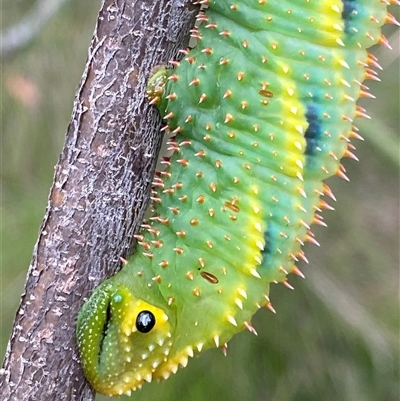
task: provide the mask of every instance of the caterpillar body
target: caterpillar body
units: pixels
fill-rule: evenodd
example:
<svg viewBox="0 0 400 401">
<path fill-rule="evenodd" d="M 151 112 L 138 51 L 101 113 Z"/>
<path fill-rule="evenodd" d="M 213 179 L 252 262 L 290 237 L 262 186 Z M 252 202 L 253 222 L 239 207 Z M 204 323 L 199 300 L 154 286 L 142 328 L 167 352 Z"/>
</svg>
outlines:
<svg viewBox="0 0 400 401">
<path fill-rule="evenodd" d="M 387 5 L 398 1 L 362 0 L 205 0 L 197 2 L 209 7 L 198 15 L 199 27 L 192 32 L 198 43 L 173 70 L 163 70 L 150 79 L 149 93 L 175 138 L 168 142 L 174 155 L 164 161 L 168 168 L 155 179 L 154 216 L 137 237 L 143 250 L 135 253 L 119 273 L 100 285 L 80 311 L 77 327 L 78 343 L 86 376 L 96 390 L 107 395 L 121 395 L 141 387 L 144 381 L 167 378 L 196 353 L 214 346 L 223 346 L 236 333 L 245 328 L 254 332 L 251 317 L 262 305 L 272 308 L 268 295 L 270 282 L 284 282 L 288 287 L 287 274 L 291 272 L 302 275 L 295 262 L 305 257 L 301 247 L 305 241 L 316 242 L 310 230 L 310 224 L 324 224 L 318 211 L 329 206 L 320 197 L 333 195 L 323 180 L 335 174 L 347 178 L 339 160 L 343 157 L 356 158 L 351 152 L 350 139 L 358 135 L 352 119 L 364 116 L 364 111 L 355 104 L 359 96 L 368 96 L 361 83 L 366 78 L 374 79 L 376 74 L 369 68 L 377 62 L 365 49 L 376 43 L 387 43 L 379 31 L 385 22 L 397 23 L 387 11 Z"/>
</svg>

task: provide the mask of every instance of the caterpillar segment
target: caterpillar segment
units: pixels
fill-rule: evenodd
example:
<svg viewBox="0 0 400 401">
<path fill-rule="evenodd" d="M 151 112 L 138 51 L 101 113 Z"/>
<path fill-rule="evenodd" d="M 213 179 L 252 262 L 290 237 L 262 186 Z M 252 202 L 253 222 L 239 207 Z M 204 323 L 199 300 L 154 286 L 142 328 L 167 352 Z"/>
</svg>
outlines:
<svg viewBox="0 0 400 401">
<path fill-rule="evenodd" d="M 380 69 L 379 62 L 365 49 L 377 43 L 390 47 L 381 33 L 381 26 L 386 23 L 398 24 L 394 17 L 387 13 L 387 5 L 400 3 L 396 0 L 302 0 L 202 0 L 194 3 L 208 6 L 197 17 L 199 25 L 191 33 L 197 41 L 196 48 L 182 51 L 183 60 L 171 62 L 173 69 L 162 69 L 149 79 L 149 102 L 157 106 L 166 124 L 162 131 L 172 133 L 168 143 L 172 156 L 162 160 L 166 170 L 156 173 L 151 199 L 153 215 L 136 236 L 138 248 L 119 273 L 102 283 L 83 306 L 78 318 L 77 337 L 85 375 L 97 391 L 109 396 L 128 394 L 155 379 L 166 379 L 196 354 L 210 347 L 220 347 L 226 352 L 227 343 L 234 334 L 244 329 L 257 334 L 251 323 L 252 315 L 263 306 L 276 313 L 269 299 L 269 283 L 280 282 L 293 289 L 286 277 L 290 273 L 305 277 L 297 265 L 302 261 L 309 263 L 301 248 L 305 242 L 318 243 L 310 229 L 313 224 L 326 226 L 321 215 L 322 209 L 333 209 L 326 199 L 336 200 L 331 190 L 323 181 L 334 174 L 348 180 L 340 159 L 345 157 L 357 160 L 351 140 L 362 139 L 352 120 L 368 115 L 356 103 L 359 97 L 373 97 L 362 82 L 366 79 L 378 80 L 376 69 Z"/>
</svg>

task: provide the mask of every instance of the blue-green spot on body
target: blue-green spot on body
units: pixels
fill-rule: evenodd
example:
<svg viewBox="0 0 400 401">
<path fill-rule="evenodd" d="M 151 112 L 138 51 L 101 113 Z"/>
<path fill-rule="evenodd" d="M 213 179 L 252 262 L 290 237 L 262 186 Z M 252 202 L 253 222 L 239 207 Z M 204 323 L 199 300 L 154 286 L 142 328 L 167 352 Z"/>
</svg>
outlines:
<svg viewBox="0 0 400 401">
<path fill-rule="evenodd" d="M 119 294 L 115 294 L 117 295 L 114 295 L 113 299 L 115 303 L 120 303 L 122 300 L 122 296 Z"/>
<path fill-rule="evenodd" d="M 342 0 L 343 2 L 343 6 L 342 17 L 345 23 L 345 33 L 349 35 L 351 35 L 355 33 L 355 31 L 351 29 L 353 21 L 356 19 L 358 13 L 357 6 L 358 1 L 356 0 Z"/>
<path fill-rule="evenodd" d="M 321 152 L 321 147 L 324 143 L 323 132 L 323 121 L 321 117 L 318 103 L 318 99 L 315 101 L 311 101 L 306 104 L 307 111 L 306 112 L 306 117 L 308 125 L 304 135 L 307 144 L 305 154 L 308 156 L 306 160 L 306 164 L 311 168 L 313 168 L 313 162 L 316 156 L 318 158 L 318 152 Z"/>
<path fill-rule="evenodd" d="M 168 142 L 173 156 L 163 159 L 166 169 L 154 178 L 153 206 L 154 214 L 136 237 L 139 248 L 120 272 L 99 286 L 80 311 L 77 327 L 78 343 L 86 376 L 96 390 L 107 395 L 127 394 L 154 379 L 166 379 L 195 354 L 210 347 L 222 347 L 236 333 L 245 328 L 254 333 L 250 318 L 262 305 L 272 309 L 268 295 L 270 282 L 287 282 L 287 273 L 302 275 L 296 264 L 301 259 L 306 260 L 301 247 L 305 242 L 317 243 L 310 229 L 311 224 L 324 224 L 318 210 L 329 207 L 321 196 L 334 197 L 322 180 L 336 174 L 345 178 L 340 159 L 351 154 L 347 143 L 356 136 L 352 124 L 353 118 L 363 115 L 354 102 L 363 94 L 359 83 L 372 75 L 364 67 L 374 62 L 364 49 L 380 41 L 380 28 L 387 19 L 386 4 L 378 0 L 341 1 L 337 0 L 304 1 L 258 0 L 209 0 L 207 10 L 198 15 L 199 26 L 193 33 L 198 42 L 172 70 L 161 69 L 149 81 L 149 96 L 152 104 L 156 104 L 172 136 Z"/>
</svg>

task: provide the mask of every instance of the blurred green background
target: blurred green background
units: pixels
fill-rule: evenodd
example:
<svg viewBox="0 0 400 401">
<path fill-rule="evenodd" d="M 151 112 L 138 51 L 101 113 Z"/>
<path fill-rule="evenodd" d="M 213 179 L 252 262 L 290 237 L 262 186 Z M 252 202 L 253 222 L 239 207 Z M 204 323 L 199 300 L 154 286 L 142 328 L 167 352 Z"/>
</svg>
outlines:
<svg viewBox="0 0 400 401">
<path fill-rule="evenodd" d="M 196 358 L 166 382 L 147 384 L 130 399 L 169 401 L 180 399 L 187 401 L 241 400 L 294 401 L 395 401 L 399 399 L 399 161 L 399 31 L 385 26 L 385 32 L 394 48 L 391 52 L 382 48 L 373 49 L 384 69 L 380 76 L 382 83 L 367 82 L 377 99 L 363 103 L 374 120 L 357 122 L 366 142 L 355 141 L 360 164 L 350 160 L 344 161 L 351 183 L 336 178 L 329 181 L 338 200 L 335 212 L 324 212 L 329 229 L 314 229 L 322 248 L 307 246 L 305 251 L 311 265 L 300 265 L 307 278 L 289 277 L 296 290 L 292 292 L 281 285 L 272 285 L 271 297 L 277 316 L 264 309 L 256 315 L 253 322 L 258 332 L 258 338 L 245 331 L 230 341 L 227 358 L 218 350 L 211 350 Z M 74 94 L 83 70 L 100 3 L 96 1 L 69 0 L 46 25 L 32 43 L 2 60 L 1 73 L 1 304 L 0 356 L 3 357 L 46 203 L 55 165 L 64 141 L 64 135 L 71 113 Z M 19 20 L 33 7 L 31 0 L 2 1 L 2 31 Z M 391 12 L 398 16 L 399 10 L 392 8 Z"/>
</svg>

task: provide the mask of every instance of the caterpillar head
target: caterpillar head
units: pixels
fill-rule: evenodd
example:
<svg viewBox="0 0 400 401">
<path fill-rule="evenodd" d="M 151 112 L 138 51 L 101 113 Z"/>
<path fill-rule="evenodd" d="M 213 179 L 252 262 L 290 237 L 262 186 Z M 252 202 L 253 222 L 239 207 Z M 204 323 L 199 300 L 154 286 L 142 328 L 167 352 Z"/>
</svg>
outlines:
<svg viewBox="0 0 400 401">
<path fill-rule="evenodd" d="M 91 297 L 84 305 L 79 316 L 77 326 L 77 335 L 80 353 L 85 374 L 92 385 L 98 392 L 108 395 L 120 395 L 125 393 L 129 394 L 131 389 L 140 388 L 144 381 L 151 381 L 160 364 L 166 361 L 172 345 L 172 339 L 171 326 L 167 314 L 160 308 L 138 298 L 125 286 L 108 280 L 96 289 Z"/>
<path fill-rule="evenodd" d="M 189 358 L 194 356 L 195 351 L 199 352 L 214 346 L 221 346 L 230 339 L 232 335 L 246 327 L 250 330 L 254 330 L 248 323 L 258 304 L 252 296 L 241 291 L 243 302 L 249 302 L 254 305 L 252 309 L 247 310 L 236 307 L 240 313 L 235 315 L 237 320 L 227 312 L 225 302 L 216 302 L 215 295 L 206 296 L 198 300 L 192 295 L 194 302 L 188 301 L 180 307 L 174 307 L 166 302 L 160 294 L 158 286 L 152 285 L 146 280 L 138 280 L 123 283 L 124 268 L 120 273 L 100 285 L 81 309 L 77 324 L 77 336 L 81 360 L 85 375 L 96 391 L 109 396 L 127 394 L 141 387 L 145 381 L 149 382 L 156 379 L 166 379 L 181 366 L 186 366 Z M 228 309 L 233 309 L 234 297 L 230 296 L 236 291 L 227 291 Z"/>
</svg>

